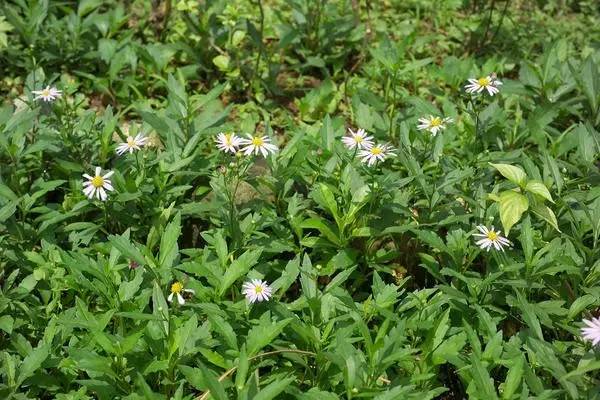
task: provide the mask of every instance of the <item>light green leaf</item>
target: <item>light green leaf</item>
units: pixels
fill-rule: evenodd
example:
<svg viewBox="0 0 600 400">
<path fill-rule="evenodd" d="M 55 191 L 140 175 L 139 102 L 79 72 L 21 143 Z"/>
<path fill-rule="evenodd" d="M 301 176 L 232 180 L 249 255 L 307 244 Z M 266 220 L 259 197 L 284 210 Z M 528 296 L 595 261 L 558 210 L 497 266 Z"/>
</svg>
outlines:
<svg viewBox="0 0 600 400">
<path fill-rule="evenodd" d="M 230 59 L 227 55 L 219 55 L 215 57 L 212 59 L 214 65 L 222 71 L 228 71 L 229 67 Z"/>
<path fill-rule="evenodd" d="M 531 211 L 537 216 L 547 222 L 559 232 L 561 232 L 558 226 L 558 222 L 556 217 L 553 211 L 548 207 L 542 204 L 536 204 L 532 206 Z"/>
<path fill-rule="evenodd" d="M 499 197 L 499 207 L 500 217 L 504 230 L 506 236 L 510 230 L 520 219 L 522 215 L 529 208 L 529 200 L 523 195 L 514 191 L 510 190 L 501 193 Z"/>
<path fill-rule="evenodd" d="M 490 163 L 490 165 L 500 172 L 503 176 L 513 183 L 521 187 L 525 185 L 527 178 L 527 176 L 523 169 L 519 167 L 506 164 L 498 164 Z"/>
<path fill-rule="evenodd" d="M 554 202 L 549 191 L 543 182 L 536 180 L 529 180 L 526 185 L 525 190 L 531 193 L 538 195 L 551 202 L 554 203 Z"/>
</svg>

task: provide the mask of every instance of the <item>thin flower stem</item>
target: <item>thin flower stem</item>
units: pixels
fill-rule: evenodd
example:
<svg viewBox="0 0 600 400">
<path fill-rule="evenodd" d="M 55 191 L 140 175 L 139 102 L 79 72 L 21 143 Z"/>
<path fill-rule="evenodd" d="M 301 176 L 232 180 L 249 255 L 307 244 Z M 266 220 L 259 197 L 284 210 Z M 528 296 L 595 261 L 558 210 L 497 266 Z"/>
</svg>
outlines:
<svg viewBox="0 0 600 400">
<path fill-rule="evenodd" d="M 255 356 L 248 358 L 249 362 L 259 358 L 265 357 L 278 354 L 285 353 L 292 353 L 305 355 L 309 356 L 316 357 L 316 353 L 311 352 L 307 351 L 292 349 L 281 349 L 283 350 L 278 350 L 259 354 Z M 218 382 L 222 382 L 224 380 L 239 368 L 236 366 L 231 368 L 224 373 L 218 378 Z M 196 400 L 204 400 L 208 398 L 210 394 L 210 390 L 208 390 L 196 398 Z"/>
</svg>

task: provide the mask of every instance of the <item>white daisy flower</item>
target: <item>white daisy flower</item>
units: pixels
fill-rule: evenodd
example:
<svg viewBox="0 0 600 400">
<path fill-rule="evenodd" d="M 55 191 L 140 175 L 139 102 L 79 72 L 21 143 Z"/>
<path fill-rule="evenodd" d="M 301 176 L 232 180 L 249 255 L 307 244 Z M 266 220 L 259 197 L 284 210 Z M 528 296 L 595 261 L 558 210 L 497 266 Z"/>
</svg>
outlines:
<svg viewBox="0 0 600 400">
<path fill-rule="evenodd" d="M 185 304 L 185 299 L 182 294 L 183 293 L 190 293 L 194 295 L 195 291 L 191 289 L 185 289 L 182 283 L 178 281 L 175 281 L 171 286 L 170 293 L 167 299 L 168 303 L 173 301 L 173 297 L 176 296 L 177 298 L 178 303 L 181 305 Z"/>
<path fill-rule="evenodd" d="M 417 125 L 417 129 L 422 130 L 427 130 L 433 135 L 431 136 L 436 136 L 438 132 L 443 130 L 446 128 L 446 124 L 453 122 L 453 118 L 448 118 L 434 117 L 432 114 L 428 117 L 423 117 L 418 119 L 419 125 Z"/>
<path fill-rule="evenodd" d="M 352 129 L 348 129 L 349 133 L 341 139 L 343 143 L 348 149 L 352 149 L 356 148 L 361 149 L 367 149 L 373 146 L 373 138 L 370 136 L 368 136 L 364 129 L 358 129 L 355 133 Z"/>
<path fill-rule="evenodd" d="M 366 149 L 360 151 L 358 155 L 361 157 L 361 161 L 369 166 L 371 166 L 378 161 L 383 161 L 389 156 L 394 154 L 392 147 L 386 144 L 378 144 L 373 146 Z"/>
<path fill-rule="evenodd" d="M 57 89 L 58 88 L 54 87 L 47 86 L 45 89 L 32 91 L 32 94 L 36 95 L 36 97 L 34 97 L 34 100 L 38 100 L 40 99 L 46 102 L 54 101 L 57 98 L 61 97 L 62 93 L 62 91 Z"/>
<path fill-rule="evenodd" d="M 272 295 L 272 289 L 266 282 L 259 279 L 254 279 L 243 284 L 242 289 L 242 294 L 244 294 L 249 302 L 252 303 L 263 301 L 267 301 Z"/>
<path fill-rule="evenodd" d="M 499 232 L 495 231 L 493 225 L 489 230 L 485 225 L 480 225 L 476 227 L 481 233 L 476 233 L 472 235 L 479 238 L 475 243 L 482 249 L 488 251 L 493 247 L 497 250 L 501 250 L 504 251 L 504 246 L 510 246 L 511 242 L 507 239 L 502 236 Z"/>
<path fill-rule="evenodd" d="M 98 200 L 104 201 L 108 198 L 106 191 L 113 191 L 114 189 L 111 182 L 108 178 L 113 175 L 114 171 L 108 171 L 105 175 L 101 175 L 101 168 L 96 166 L 95 171 L 95 176 L 91 176 L 87 174 L 85 174 L 82 176 L 88 180 L 83 183 L 84 188 L 83 192 L 89 199 L 93 199 L 95 195 Z"/>
<path fill-rule="evenodd" d="M 140 133 L 139 133 L 134 137 L 128 136 L 126 141 L 118 145 L 116 149 L 117 155 L 121 155 L 128 151 L 130 154 L 134 152 L 134 150 L 140 150 L 142 146 L 143 146 L 147 143 L 148 139 L 147 137 Z"/>
<path fill-rule="evenodd" d="M 600 318 L 593 318 L 590 320 L 583 319 L 583 321 L 586 326 L 587 327 L 581 328 L 581 334 L 583 339 L 591 341 L 593 345 L 597 345 L 600 341 Z"/>
<path fill-rule="evenodd" d="M 493 96 L 500 91 L 498 87 L 502 85 L 502 82 L 496 79 L 496 74 L 492 74 L 485 77 L 482 77 L 478 79 L 468 79 L 469 83 L 465 87 L 466 93 L 480 93 L 485 90 L 487 91 L 490 96 Z"/>
<path fill-rule="evenodd" d="M 262 153 L 263 157 L 267 157 L 269 153 L 273 153 L 277 151 L 278 147 L 270 142 L 270 138 L 267 136 L 255 136 L 248 134 L 248 139 L 243 138 L 239 140 L 241 144 L 246 146 L 242 149 L 245 155 Z"/>
<path fill-rule="evenodd" d="M 224 152 L 230 152 L 234 154 L 237 152 L 237 148 L 242 144 L 243 139 L 239 137 L 233 133 L 228 134 L 224 133 L 219 133 L 215 140 L 218 149 Z"/>
</svg>

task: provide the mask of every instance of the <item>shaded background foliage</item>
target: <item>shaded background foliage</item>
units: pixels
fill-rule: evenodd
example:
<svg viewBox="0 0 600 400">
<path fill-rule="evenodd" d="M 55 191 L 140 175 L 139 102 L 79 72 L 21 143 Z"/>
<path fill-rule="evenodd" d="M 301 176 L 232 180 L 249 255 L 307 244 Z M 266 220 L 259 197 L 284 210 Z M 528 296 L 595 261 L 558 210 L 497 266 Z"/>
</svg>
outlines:
<svg viewBox="0 0 600 400">
<path fill-rule="evenodd" d="M 598 395 L 598 352 L 579 339 L 579 320 L 596 314 L 600 304 L 598 240 L 600 233 L 599 147 L 600 107 L 600 6 L 594 1 L 240 1 L 11 1 L 0 4 L 0 90 L 4 98 L 0 114 L 0 309 L 1 387 L 2 398 L 123 399 L 196 398 L 209 390 L 214 398 L 316 398 L 439 399 L 594 398 Z M 518 213 L 509 237 L 515 246 L 505 254 L 481 253 L 470 236 L 475 224 L 501 224 L 497 195 L 516 186 L 488 164 L 514 164 L 550 190 L 552 203 L 529 192 L 531 207 Z M 283 149 L 274 159 L 256 161 L 232 191 L 240 160 L 217 154 L 212 137 L 221 130 L 270 134 Z M 345 153 L 338 141 L 348 126 L 364 128 L 398 148 L 398 155 L 375 172 L 364 170 Z M 89 202 L 81 192 L 81 175 L 97 165 L 114 170 L 115 193 L 105 205 Z M 461 90 L 467 78 L 496 72 L 504 83 L 501 95 L 476 105 Z M 248 308 L 238 290 L 245 276 L 267 278 L 277 292 L 273 301 Z M 142 153 L 122 158 L 115 156 L 114 143 L 139 130 L 150 135 L 152 145 Z M 450 116 L 457 122 L 435 138 L 416 132 L 416 118 L 429 113 Z M 164 299 L 175 278 L 197 292 L 183 307 L 171 307 Z M 51 82 L 66 92 L 54 105 L 32 103 L 31 91 Z"/>
</svg>

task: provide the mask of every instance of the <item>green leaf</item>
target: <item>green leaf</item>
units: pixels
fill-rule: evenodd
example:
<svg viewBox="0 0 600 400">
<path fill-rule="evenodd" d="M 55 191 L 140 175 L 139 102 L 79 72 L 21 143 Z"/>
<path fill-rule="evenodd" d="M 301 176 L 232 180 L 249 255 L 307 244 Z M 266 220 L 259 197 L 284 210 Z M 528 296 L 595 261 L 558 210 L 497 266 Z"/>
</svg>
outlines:
<svg viewBox="0 0 600 400">
<path fill-rule="evenodd" d="M 279 335 L 282 331 L 292 320 L 292 317 L 275 323 L 263 319 L 259 325 L 255 326 L 248 332 L 246 346 L 249 356 L 252 356 L 256 354 L 264 347 L 271 343 L 273 339 Z"/>
<path fill-rule="evenodd" d="M 299 226 L 304 229 L 308 228 L 311 229 L 316 229 L 323 235 L 331 242 L 338 246 L 341 246 L 341 242 L 338 235 L 337 230 L 332 224 L 318 217 L 315 217 L 304 220 Z"/>
<path fill-rule="evenodd" d="M 12 332 L 14 324 L 14 320 L 12 316 L 8 315 L 4 315 L 0 317 L 0 330 L 2 330 L 8 334 L 10 335 Z"/>
<path fill-rule="evenodd" d="M 18 203 L 15 201 L 10 201 L 0 209 L 0 222 L 4 222 L 5 221 L 9 218 L 15 213 L 16 209 Z"/>
<path fill-rule="evenodd" d="M 167 226 L 161 239 L 160 248 L 160 254 L 159 263 L 162 268 L 171 268 L 178 254 L 178 246 L 177 241 L 181 233 L 181 217 L 180 213 L 177 213 L 171 222 Z"/>
<path fill-rule="evenodd" d="M 506 164 L 498 164 L 490 163 L 490 165 L 500 172 L 503 176 L 513 183 L 521 187 L 525 185 L 527 178 L 527 176 L 523 169 L 519 167 Z"/>
<path fill-rule="evenodd" d="M 513 395 L 517 390 L 519 388 L 524 371 L 524 360 L 522 356 L 518 356 L 512 359 L 512 363 L 507 374 L 506 379 L 503 385 L 502 399 L 506 399 L 507 400 L 512 399 Z"/>
<path fill-rule="evenodd" d="M 238 258 L 234 260 L 226 270 L 222 280 L 219 292 L 219 296 L 222 296 L 229 287 L 238 279 L 247 273 L 257 262 L 262 252 L 262 249 L 258 249 L 254 250 L 249 250 L 244 253 Z"/>
<path fill-rule="evenodd" d="M 38 370 L 49 355 L 49 345 L 39 345 L 27 356 L 25 358 L 19 368 L 19 373 L 17 379 L 17 386 L 21 385 L 26 379 L 32 376 Z"/>
<path fill-rule="evenodd" d="M 553 211 L 548 207 L 542 204 L 536 204 L 532 206 L 531 211 L 537 216 L 547 222 L 555 229 L 559 232 L 561 232 L 559 228 L 557 219 Z"/>
<path fill-rule="evenodd" d="M 121 282 L 120 286 L 118 291 L 120 300 L 124 302 L 132 299 L 137 292 L 143 280 L 143 271 L 140 267 L 135 272 L 135 277 L 130 281 L 125 281 Z"/>
<path fill-rule="evenodd" d="M 472 364 L 471 367 L 471 374 L 474 382 L 478 390 L 477 391 L 479 398 L 489 400 L 498 399 L 496 391 L 494 387 L 493 380 L 490 376 L 486 368 L 475 354 L 471 354 L 470 360 Z"/>
<path fill-rule="evenodd" d="M 283 295 L 296 280 L 299 274 L 300 259 L 300 255 L 297 255 L 296 257 L 288 262 L 285 268 L 278 279 L 273 282 L 271 286 L 274 292 L 279 292 L 280 295 Z"/>
<path fill-rule="evenodd" d="M 268 385 L 254 396 L 252 400 L 271 400 L 273 399 L 286 389 L 287 386 L 292 383 L 296 379 L 293 377 L 282 379 L 278 379 Z"/>
<path fill-rule="evenodd" d="M 522 317 L 525 322 L 527 327 L 529 327 L 537 338 L 543 341 L 544 340 L 542 331 L 540 323 L 538 319 L 534 308 L 532 304 L 528 303 L 524 296 L 519 292 L 517 292 L 517 306 L 521 309 L 522 313 Z"/>
<path fill-rule="evenodd" d="M 239 354 L 238 358 L 238 362 L 235 379 L 235 385 L 238 392 L 244 388 L 249 365 L 248 355 L 247 357 L 245 345 L 242 345 Z"/>
<path fill-rule="evenodd" d="M 213 329 L 220 334 L 229 348 L 237 350 L 238 346 L 237 337 L 233 329 L 230 324 L 215 312 L 211 309 L 207 309 L 208 319 Z"/>
<path fill-rule="evenodd" d="M 126 232 L 119 236 L 111 235 L 110 234 L 108 238 L 112 245 L 120 251 L 122 255 L 136 262 L 141 265 L 145 265 L 146 261 L 144 257 L 137 247 L 129 241 L 129 228 Z"/>
<path fill-rule="evenodd" d="M 600 91 L 600 74 L 596 63 L 590 54 L 583 63 L 581 71 L 582 89 L 590 105 L 592 112 L 596 113 L 598 110 L 598 98 Z"/>
<path fill-rule="evenodd" d="M 510 190 L 501 193 L 499 197 L 499 206 L 500 218 L 504 228 L 505 235 L 507 235 L 510 230 L 520 219 L 522 215 L 529 207 L 529 200 L 523 195 L 514 191 Z"/>
<path fill-rule="evenodd" d="M 169 308 L 162 291 L 157 282 L 154 282 L 152 297 L 153 310 L 153 314 L 160 320 L 161 320 L 165 335 L 168 336 L 169 332 Z"/>
</svg>

